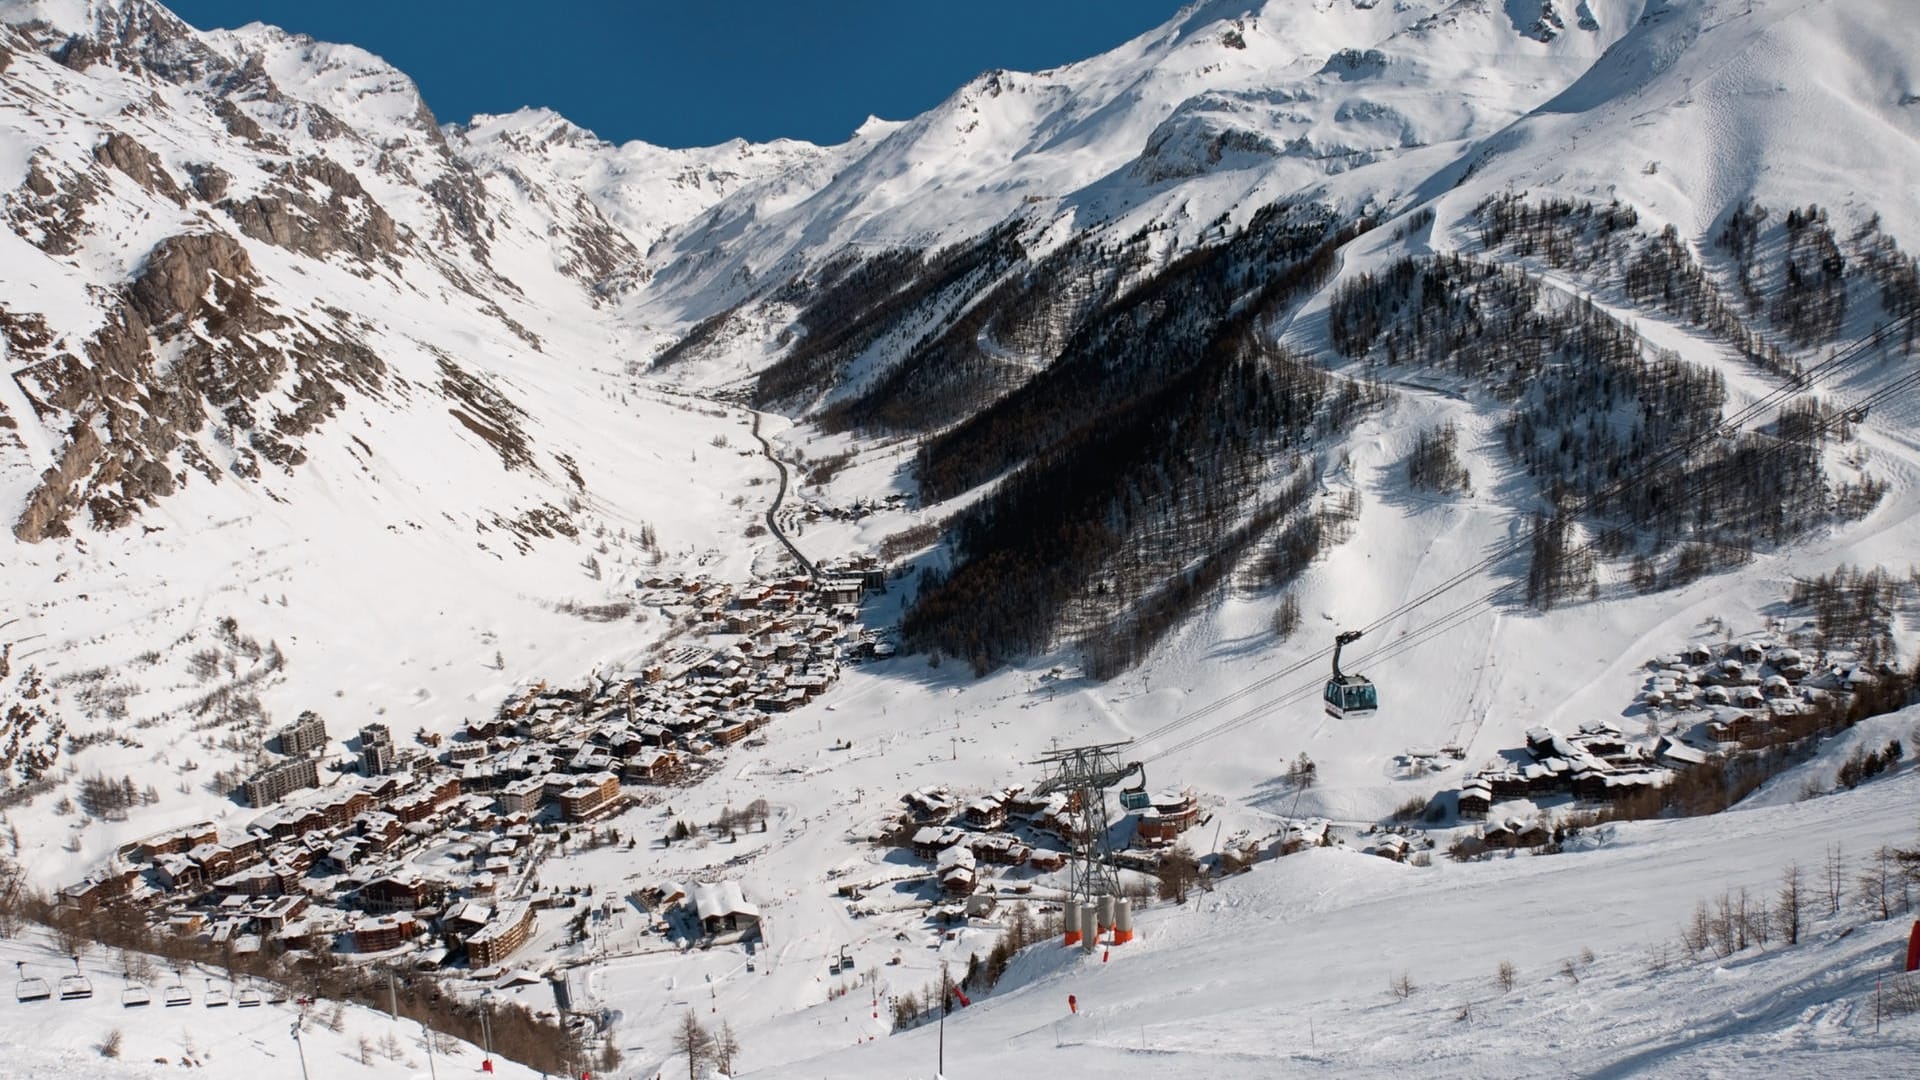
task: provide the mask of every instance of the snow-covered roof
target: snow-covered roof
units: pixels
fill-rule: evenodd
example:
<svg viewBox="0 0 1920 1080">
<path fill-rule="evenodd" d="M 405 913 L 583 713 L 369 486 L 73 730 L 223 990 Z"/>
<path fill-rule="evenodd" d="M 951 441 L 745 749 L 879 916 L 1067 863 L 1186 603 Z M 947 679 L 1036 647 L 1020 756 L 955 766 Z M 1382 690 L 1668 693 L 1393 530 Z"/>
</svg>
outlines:
<svg viewBox="0 0 1920 1080">
<path fill-rule="evenodd" d="M 692 887 L 691 898 L 699 917 L 704 920 L 711 917 L 731 915 L 748 915 L 758 917 L 760 912 L 757 906 L 746 901 L 737 881 L 697 882 Z"/>
</svg>

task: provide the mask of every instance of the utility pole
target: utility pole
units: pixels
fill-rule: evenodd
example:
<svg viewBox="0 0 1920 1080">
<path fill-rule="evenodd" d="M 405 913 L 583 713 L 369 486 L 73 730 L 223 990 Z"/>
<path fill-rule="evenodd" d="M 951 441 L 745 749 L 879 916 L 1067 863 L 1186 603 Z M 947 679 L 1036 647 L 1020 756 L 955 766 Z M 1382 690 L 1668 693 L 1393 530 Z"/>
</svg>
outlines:
<svg viewBox="0 0 1920 1080">
<path fill-rule="evenodd" d="M 1072 846 L 1069 862 L 1069 895 L 1075 902 L 1094 904 L 1099 896 L 1119 896 L 1118 875 L 1110 863 L 1109 835 L 1111 827 L 1105 791 L 1137 772 L 1144 778 L 1144 768 L 1140 762 L 1122 762 L 1118 751 L 1131 744 L 1127 741 L 1056 749 L 1030 764 L 1042 765 L 1047 772 L 1035 789 L 1037 796 L 1064 791 L 1077 797 L 1078 806 L 1069 808 L 1077 817 L 1082 842 Z"/>
<path fill-rule="evenodd" d="M 938 1029 L 938 1059 L 936 1077 L 944 1077 L 944 1018 L 946 1014 L 950 997 L 950 983 L 947 964 L 943 959 L 942 966 L 942 996 L 939 1007 Z"/>
<path fill-rule="evenodd" d="M 481 1018 L 485 1051 L 483 1061 L 490 1066 L 491 1052 L 491 1032 L 490 1021 L 492 992 L 490 989 L 481 995 Z"/>
<path fill-rule="evenodd" d="M 429 1067 L 430 1080 L 437 1080 L 437 1071 L 435 1065 L 433 1040 L 434 1042 L 434 1033 L 422 1019 L 421 1024 L 423 1035 L 425 1040 Z"/>
<path fill-rule="evenodd" d="M 301 1032 L 305 1014 L 303 1009 L 296 1019 L 292 1027 L 292 1035 L 295 1042 L 300 1063 L 303 1080 L 310 1080 L 304 1054 L 304 1050 Z"/>
</svg>

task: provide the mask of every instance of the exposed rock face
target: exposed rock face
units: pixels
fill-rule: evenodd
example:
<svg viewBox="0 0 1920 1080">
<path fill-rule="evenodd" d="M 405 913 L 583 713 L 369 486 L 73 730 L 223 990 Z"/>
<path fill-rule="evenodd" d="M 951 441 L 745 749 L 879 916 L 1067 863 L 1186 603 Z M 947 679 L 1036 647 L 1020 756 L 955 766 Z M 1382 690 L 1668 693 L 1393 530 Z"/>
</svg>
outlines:
<svg viewBox="0 0 1920 1080">
<path fill-rule="evenodd" d="M 210 281 L 216 278 L 221 288 L 222 318 L 236 323 L 239 329 L 258 330 L 278 325 L 280 321 L 261 313 L 248 294 L 257 278 L 245 250 L 235 239 L 220 233 L 199 233 L 167 238 L 154 248 L 128 291 L 129 303 L 150 327 L 162 328 L 177 315 L 191 321 L 202 313 Z"/>
<path fill-rule="evenodd" d="M 367 194 L 355 174 L 329 159 L 316 156 L 285 167 L 281 181 L 269 193 L 221 203 L 218 207 L 232 217 L 245 235 L 316 258 L 340 250 L 369 261 L 393 255 L 400 248 L 393 219 Z M 319 183 L 330 192 L 323 202 L 309 193 L 308 181 Z"/>
<path fill-rule="evenodd" d="M 85 173 L 61 169 L 36 154 L 19 189 L 6 197 L 4 206 L 6 219 L 15 232 L 50 255 L 65 255 L 77 250 L 80 235 L 87 229 L 87 212 L 99 194 L 96 182 Z"/>
<path fill-rule="evenodd" d="M 111 132 L 105 141 L 95 148 L 95 160 L 102 164 L 119 170 L 147 190 L 160 195 L 184 207 L 187 196 L 168 173 L 158 156 L 124 133 Z"/>
<path fill-rule="evenodd" d="M 35 542 L 50 536 L 62 536 L 67 534 L 65 522 L 81 501 L 78 493 L 80 481 L 92 472 L 101 455 L 101 446 L 97 435 L 84 419 L 77 422 L 58 463 L 44 472 L 14 528 L 15 535 L 24 541 Z"/>
<path fill-rule="evenodd" d="M 290 440 L 309 433 L 345 403 L 341 385 L 377 393 L 386 369 L 377 355 L 344 332 L 332 335 L 306 323 L 291 324 L 258 295 L 259 278 L 241 242 L 224 233 L 194 233 L 166 238 L 150 252 L 109 319 L 86 344 L 84 361 L 68 352 L 46 357 L 22 372 L 22 387 L 49 407 L 74 417 L 58 462 L 44 472 L 15 525 L 15 536 L 30 542 L 66 534 L 70 516 L 85 505 L 98 528 L 124 526 L 142 505 L 172 493 L 191 467 L 215 481 L 220 475 L 193 439 L 214 416 L 221 422 L 215 438 L 236 445 L 236 474 L 257 478 L 260 459 L 286 469 L 302 464 L 307 455 Z M 293 400 L 292 410 L 261 417 L 262 400 L 278 389 Z M 152 346 L 166 345 L 173 359 L 163 370 Z M 292 387 L 283 385 L 290 366 L 296 372 Z"/>
</svg>

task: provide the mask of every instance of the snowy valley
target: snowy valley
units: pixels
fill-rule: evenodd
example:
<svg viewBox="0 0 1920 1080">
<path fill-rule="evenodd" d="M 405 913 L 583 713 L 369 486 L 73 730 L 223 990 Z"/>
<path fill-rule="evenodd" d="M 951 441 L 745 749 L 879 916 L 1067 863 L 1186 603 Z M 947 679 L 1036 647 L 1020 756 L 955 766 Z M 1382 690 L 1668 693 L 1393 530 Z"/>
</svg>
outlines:
<svg viewBox="0 0 1920 1080">
<path fill-rule="evenodd" d="M 1899 0 L 1199 1 L 1114 51 L 1042 73 L 988 71 L 921 116 L 868 122 L 840 145 L 613 146 L 544 109 L 442 124 L 406 76 L 369 53 L 260 26 L 201 32 L 149 0 L 0 0 L 0 762 L 3 958 L 19 965 L 15 1002 L 0 1002 L 0 1075 L 423 1075 L 430 1069 L 676 1076 L 693 1023 L 725 1037 L 698 1064 L 736 1076 L 1062 1076 L 1899 1074 L 1920 1031 L 1920 983 L 1900 970 L 1920 883 L 1920 707 L 1913 707 L 1920 545 L 1920 32 Z M 1128 899 L 1135 937 L 1068 944 L 1087 876 Z M 1379 711 L 1322 708 L 1330 663 L 1373 680 Z M 1065 775 L 1040 759 L 1105 745 L 1104 777 Z M 939 1018 L 944 979 L 971 1001 Z"/>
</svg>

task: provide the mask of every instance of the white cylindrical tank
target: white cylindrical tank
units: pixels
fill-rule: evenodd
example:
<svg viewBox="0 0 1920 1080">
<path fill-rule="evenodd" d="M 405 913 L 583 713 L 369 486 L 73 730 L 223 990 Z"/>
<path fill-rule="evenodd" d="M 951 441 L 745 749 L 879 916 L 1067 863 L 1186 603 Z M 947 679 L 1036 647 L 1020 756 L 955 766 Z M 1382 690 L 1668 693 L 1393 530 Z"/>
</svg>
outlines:
<svg viewBox="0 0 1920 1080">
<path fill-rule="evenodd" d="M 1081 942 L 1083 949 L 1088 952 L 1094 951 L 1098 943 L 1098 924 L 1099 906 L 1093 902 L 1081 906 L 1080 919 L 1081 925 L 1086 931 L 1083 936 Z"/>
<path fill-rule="evenodd" d="M 1082 935 L 1080 929 L 1079 908 L 1076 902 L 1070 900 L 1063 906 L 1063 944 L 1069 947 L 1080 943 Z"/>
<path fill-rule="evenodd" d="M 1134 934 L 1131 901 L 1125 898 L 1117 898 L 1114 907 L 1114 926 L 1112 944 L 1124 944 L 1133 940 Z"/>
<path fill-rule="evenodd" d="M 1097 898 L 1098 910 L 1098 930 L 1103 931 L 1110 930 L 1114 925 L 1115 897 L 1108 895 L 1104 895 Z"/>
</svg>

